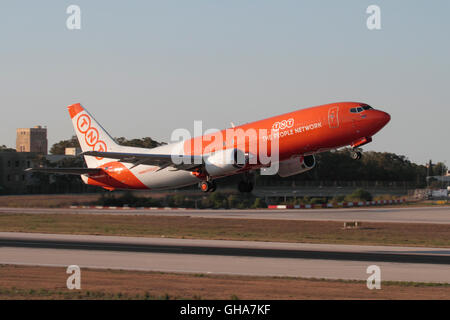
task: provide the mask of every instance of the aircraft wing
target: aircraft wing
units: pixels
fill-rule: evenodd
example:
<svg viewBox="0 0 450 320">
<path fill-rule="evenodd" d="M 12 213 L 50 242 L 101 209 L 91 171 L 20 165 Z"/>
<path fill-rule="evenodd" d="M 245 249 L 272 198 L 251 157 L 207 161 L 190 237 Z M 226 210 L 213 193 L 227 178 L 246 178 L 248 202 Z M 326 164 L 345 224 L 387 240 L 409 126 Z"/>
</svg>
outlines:
<svg viewBox="0 0 450 320">
<path fill-rule="evenodd" d="M 88 174 L 93 175 L 98 174 L 102 172 L 102 169 L 98 168 L 29 168 L 24 171 L 29 172 L 39 172 L 51 174 L 53 173 L 58 174 L 64 174 L 77 175 Z"/>
<path fill-rule="evenodd" d="M 93 156 L 101 158 L 116 159 L 120 161 L 120 162 L 133 163 L 133 167 L 143 164 L 159 166 L 162 169 L 171 166 L 183 170 L 189 170 L 201 166 L 204 162 L 203 156 L 187 155 L 156 154 L 142 153 L 133 153 L 111 152 L 87 151 L 79 155 L 88 156 Z"/>
</svg>

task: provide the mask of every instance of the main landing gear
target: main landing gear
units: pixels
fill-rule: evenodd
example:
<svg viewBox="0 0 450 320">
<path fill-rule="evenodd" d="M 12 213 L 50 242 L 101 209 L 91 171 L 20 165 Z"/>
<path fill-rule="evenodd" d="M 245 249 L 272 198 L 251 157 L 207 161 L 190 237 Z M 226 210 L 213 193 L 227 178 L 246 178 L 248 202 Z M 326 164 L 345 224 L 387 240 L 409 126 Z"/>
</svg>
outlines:
<svg viewBox="0 0 450 320">
<path fill-rule="evenodd" d="M 238 186 L 238 190 L 243 193 L 248 193 L 252 192 L 253 188 L 253 184 L 251 181 L 251 175 L 247 173 L 245 174 L 244 175 L 244 179 L 239 182 Z M 201 191 L 205 193 L 209 192 L 213 192 L 216 190 L 217 186 L 215 182 L 216 181 L 211 180 L 209 176 L 205 180 L 199 183 L 199 187 Z"/>
<path fill-rule="evenodd" d="M 200 188 L 202 192 L 213 192 L 215 191 L 217 186 L 215 182 L 211 180 L 212 181 L 202 181 L 199 185 Z"/>
<path fill-rule="evenodd" d="M 360 149 L 355 149 L 353 150 L 352 150 L 351 154 L 351 158 L 354 160 L 360 160 L 362 157 L 362 153 Z"/>
</svg>

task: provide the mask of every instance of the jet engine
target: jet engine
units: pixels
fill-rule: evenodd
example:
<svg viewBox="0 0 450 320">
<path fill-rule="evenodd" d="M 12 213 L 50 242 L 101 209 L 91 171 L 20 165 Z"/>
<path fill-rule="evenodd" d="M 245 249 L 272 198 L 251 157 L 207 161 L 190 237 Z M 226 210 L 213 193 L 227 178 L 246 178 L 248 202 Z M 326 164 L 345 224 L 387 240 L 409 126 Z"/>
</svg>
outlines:
<svg viewBox="0 0 450 320">
<path fill-rule="evenodd" d="M 248 164 L 249 160 L 247 155 L 242 151 L 238 149 L 227 149 L 212 153 L 212 154 L 205 158 L 205 168 L 208 174 L 212 177 L 226 176 L 236 172 Z"/>
<path fill-rule="evenodd" d="M 307 156 L 302 156 L 293 158 L 283 161 L 279 163 L 279 167 L 278 174 L 282 177 L 286 177 L 294 175 L 305 172 L 312 169 L 316 163 L 315 158 L 312 154 Z"/>
</svg>

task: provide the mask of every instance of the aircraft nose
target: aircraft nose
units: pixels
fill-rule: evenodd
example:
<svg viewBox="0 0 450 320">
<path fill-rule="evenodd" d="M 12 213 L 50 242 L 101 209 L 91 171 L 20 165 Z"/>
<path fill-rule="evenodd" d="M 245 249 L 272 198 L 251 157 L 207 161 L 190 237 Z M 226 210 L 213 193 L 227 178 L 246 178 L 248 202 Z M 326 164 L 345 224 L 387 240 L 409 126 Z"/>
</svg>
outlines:
<svg viewBox="0 0 450 320">
<path fill-rule="evenodd" d="M 391 119 L 390 113 L 389 115 L 387 112 L 385 112 L 381 111 L 382 116 L 381 114 L 381 116 L 383 125 L 387 124 Z"/>
<path fill-rule="evenodd" d="M 381 126 L 382 127 L 383 127 L 390 121 L 391 117 L 389 114 L 383 111 L 379 111 L 378 109 L 377 121 Z"/>
</svg>

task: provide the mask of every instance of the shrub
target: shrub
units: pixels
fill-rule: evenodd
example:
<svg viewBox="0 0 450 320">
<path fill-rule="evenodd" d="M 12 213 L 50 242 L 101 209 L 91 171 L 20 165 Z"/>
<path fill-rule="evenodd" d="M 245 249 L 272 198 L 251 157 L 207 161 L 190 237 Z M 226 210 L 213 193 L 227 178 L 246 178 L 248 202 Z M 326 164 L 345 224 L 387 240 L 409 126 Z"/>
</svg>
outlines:
<svg viewBox="0 0 450 320">
<path fill-rule="evenodd" d="M 360 188 L 358 188 L 351 194 L 346 197 L 345 196 L 345 200 L 350 201 L 372 201 L 373 198 L 371 194 L 367 191 Z"/>
</svg>

